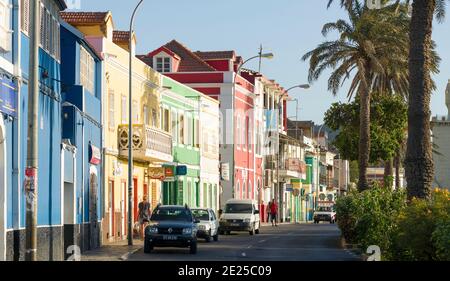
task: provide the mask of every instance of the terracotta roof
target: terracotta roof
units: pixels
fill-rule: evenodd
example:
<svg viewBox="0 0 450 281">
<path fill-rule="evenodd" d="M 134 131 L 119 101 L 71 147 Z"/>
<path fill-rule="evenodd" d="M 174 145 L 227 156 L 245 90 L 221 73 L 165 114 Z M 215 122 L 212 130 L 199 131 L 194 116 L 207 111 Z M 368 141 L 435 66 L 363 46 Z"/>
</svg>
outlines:
<svg viewBox="0 0 450 281">
<path fill-rule="evenodd" d="M 213 67 L 206 63 L 205 61 L 182 44 L 175 40 L 172 40 L 164 46 L 176 54 L 181 58 L 180 64 L 178 70 L 180 72 L 185 72 L 206 71 L 217 71 Z"/>
<path fill-rule="evenodd" d="M 208 64 L 200 57 L 193 52 L 182 44 L 175 40 L 173 40 L 162 46 L 172 52 L 180 58 L 180 63 L 178 68 L 178 72 L 203 72 L 218 71 Z M 153 67 L 153 59 L 154 51 L 146 55 L 141 55 L 135 56 L 140 59 L 148 65 Z M 162 48 L 156 49 L 158 50 Z"/>
<path fill-rule="evenodd" d="M 101 24 L 107 21 L 108 17 L 112 14 L 109 12 L 60 12 L 60 14 L 63 20 L 70 24 L 86 25 L 95 24 Z"/>
<path fill-rule="evenodd" d="M 129 38 L 130 32 L 128 31 L 113 31 L 113 42 L 129 42 Z"/>
<path fill-rule="evenodd" d="M 196 51 L 195 54 L 204 60 L 208 60 L 225 59 L 235 59 L 235 52 L 233 51 L 208 51 L 206 52 Z"/>
</svg>

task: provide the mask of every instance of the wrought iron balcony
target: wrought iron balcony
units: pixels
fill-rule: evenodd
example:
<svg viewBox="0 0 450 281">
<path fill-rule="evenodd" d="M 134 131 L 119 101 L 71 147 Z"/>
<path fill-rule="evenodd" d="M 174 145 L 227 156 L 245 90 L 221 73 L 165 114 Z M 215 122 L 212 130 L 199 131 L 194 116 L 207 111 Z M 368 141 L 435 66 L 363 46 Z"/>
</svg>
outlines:
<svg viewBox="0 0 450 281">
<path fill-rule="evenodd" d="M 137 125 L 133 125 L 132 147 L 133 149 L 133 159 L 146 162 L 170 162 L 173 160 L 172 151 L 172 136 L 164 131 L 141 124 Z M 128 150 L 129 146 L 128 141 L 129 132 L 128 125 L 119 125 L 118 133 L 119 149 L 119 155 L 122 157 L 128 158 Z"/>
</svg>

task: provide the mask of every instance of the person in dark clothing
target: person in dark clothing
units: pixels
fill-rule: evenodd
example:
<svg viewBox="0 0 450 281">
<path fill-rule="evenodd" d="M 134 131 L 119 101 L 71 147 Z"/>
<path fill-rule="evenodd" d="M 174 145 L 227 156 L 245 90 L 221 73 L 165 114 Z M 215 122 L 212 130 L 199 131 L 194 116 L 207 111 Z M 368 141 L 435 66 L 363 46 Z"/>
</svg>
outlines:
<svg viewBox="0 0 450 281">
<path fill-rule="evenodd" d="M 147 200 L 147 196 L 145 195 L 144 194 L 143 200 L 138 204 L 139 212 L 138 217 L 140 229 L 140 233 L 143 240 L 144 238 L 144 230 L 148 223 L 149 223 L 150 217 L 150 204 Z"/>
</svg>

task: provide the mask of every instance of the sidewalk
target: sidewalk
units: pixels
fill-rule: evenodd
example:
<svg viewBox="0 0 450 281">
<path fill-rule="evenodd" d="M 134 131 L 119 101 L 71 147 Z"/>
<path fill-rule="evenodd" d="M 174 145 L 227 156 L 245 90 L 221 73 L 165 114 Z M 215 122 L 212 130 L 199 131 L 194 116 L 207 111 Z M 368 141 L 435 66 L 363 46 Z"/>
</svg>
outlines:
<svg viewBox="0 0 450 281">
<path fill-rule="evenodd" d="M 128 246 L 128 241 L 126 240 L 110 244 L 105 245 L 97 249 L 85 252 L 81 256 L 81 261 L 122 261 L 127 260 L 130 255 L 140 250 L 143 246 L 143 240 L 133 239 L 133 246 Z"/>
</svg>

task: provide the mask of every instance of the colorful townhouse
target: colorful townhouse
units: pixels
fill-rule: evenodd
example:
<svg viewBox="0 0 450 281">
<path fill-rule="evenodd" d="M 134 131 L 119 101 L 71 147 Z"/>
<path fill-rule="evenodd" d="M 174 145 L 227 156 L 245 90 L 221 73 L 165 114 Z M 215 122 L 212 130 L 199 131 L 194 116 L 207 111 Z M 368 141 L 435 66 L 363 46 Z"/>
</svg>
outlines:
<svg viewBox="0 0 450 281">
<path fill-rule="evenodd" d="M 220 143 L 220 160 L 222 172 L 220 199 L 220 206 L 222 209 L 227 199 L 234 198 L 248 198 L 255 199 L 255 161 L 254 134 L 254 119 L 253 112 L 255 105 L 254 85 L 235 72 L 243 62 L 242 58 L 236 55 L 234 51 L 224 51 L 194 52 L 175 40 L 173 40 L 157 49 L 139 57 L 143 61 L 159 72 L 175 80 L 218 100 L 220 104 L 220 111 L 222 118 L 219 123 L 222 129 Z"/>
<path fill-rule="evenodd" d="M 163 77 L 163 87 L 166 89 L 162 92 L 161 99 L 161 128 L 167 133 L 172 134 L 172 145 L 173 163 L 168 163 L 164 165 L 164 169 L 170 169 L 173 176 L 163 178 L 162 199 L 162 203 L 168 205 L 182 205 L 187 204 L 191 207 L 196 207 L 200 206 L 201 199 L 200 180 L 200 154 L 199 137 L 200 129 L 199 120 L 198 101 L 199 93 L 194 90 L 167 77 Z"/>
<path fill-rule="evenodd" d="M 67 23 L 61 22 L 61 73 L 62 95 L 62 138 L 61 169 L 63 177 L 61 186 L 63 199 L 62 206 L 64 233 L 64 252 L 67 258 L 72 252 L 70 247 L 74 245 L 78 246 L 82 252 L 99 247 L 101 243 L 101 223 L 103 215 L 102 210 L 104 188 L 101 149 L 102 145 L 102 76 L 102 59 L 84 38 L 82 33 Z"/>
<path fill-rule="evenodd" d="M 217 210 L 218 206 L 219 190 L 219 105 L 218 101 L 199 92 L 166 76 L 162 76 L 164 90 L 161 97 L 161 128 L 172 135 L 173 147 L 173 163 L 166 163 L 164 168 L 170 170 L 173 175 L 164 179 L 162 191 L 163 195 L 163 204 L 175 204 L 182 205 L 187 204 L 192 207 L 206 207 Z"/>
<path fill-rule="evenodd" d="M 24 176 L 27 153 L 28 89 L 29 66 L 30 0 L 1 0 L 0 5 L 0 131 L 0 260 L 25 260 L 25 211 Z M 39 14 L 41 23 L 39 51 L 39 86 L 40 90 L 38 102 L 38 142 L 39 146 L 38 163 L 39 167 L 37 197 L 37 248 L 39 260 L 62 260 L 64 235 L 61 184 L 61 101 L 60 64 L 61 60 L 60 45 L 60 21 L 59 12 L 66 8 L 65 1 L 41 1 Z"/>
<path fill-rule="evenodd" d="M 154 167 L 162 168 L 165 163 L 171 163 L 173 159 L 172 152 L 172 135 L 161 129 L 160 93 L 163 92 L 161 75 L 146 64 L 134 57 L 134 52 L 136 41 L 135 35 L 128 32 L 114 30 L 114 24 L 111 12 L 70 12 L 62 14 L 63 19 L 76 28 L 83 34 L 85 39 L 103 58 L 102 83 L 102 108 L 103 142 L 102 147 L 104 176 L 103 203 L 102 238 L 103 244 L 125 239 L 127 235 L 128 205 L 128 138 L 128 92 L 129 52 L 133 52 L 133 86 L 132 107 L 133 141 L 132 145 L 133 153 L 133 185 L 134 189 L 133 216 L 133 223 L 137 221 L 138 209 L 138 204 L 146 194 L 153 208 L 161 199 L 161 181 L 150 176 Z M 131 35 L 133 44 L 129 50 L 128 42 Z"/>
<path fill-rule="evenodd" d="M 20 125 L 18 118 L 18 108 L 20 73 L 20 63 L 18 54 L 20 38 L 19 25 L 18 20 L 10 20 L 17 18 L 18 12 L 12 8 L 13 1 L 8 0 L 0 0 L 0 261 L 6 261 L 7 246 L 12 247 L 11 241 L 7 241 L 8 232 L 12 234 L 13 225 L 12 216 L 11 188 L 6 188 L 14 185 L 16 190 L 19 188 L 17 175 L 12 172 L 14 169 L 18 170 L 18 153 L 19 149 L 18 142 L 14 140 L 17 138 Z"/>
</svg>

